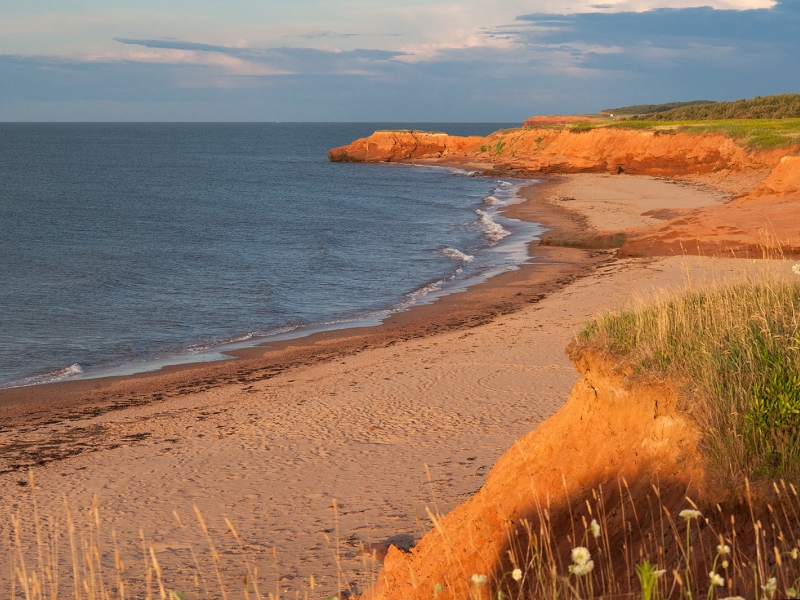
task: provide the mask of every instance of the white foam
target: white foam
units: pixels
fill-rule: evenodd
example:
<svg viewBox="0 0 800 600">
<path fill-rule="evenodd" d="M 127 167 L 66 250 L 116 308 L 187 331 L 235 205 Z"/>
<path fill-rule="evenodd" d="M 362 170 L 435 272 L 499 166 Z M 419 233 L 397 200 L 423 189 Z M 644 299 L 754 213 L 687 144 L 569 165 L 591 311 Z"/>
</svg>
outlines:
<svg viewBox="0 0 800 600">
<path fill-rule="evenodd" d="M 490 195 L 490 196 L 483 198 L 483 201 L 488 204 L 493 205 L 498 205 L 503 204 L 503 201 L 499 199 L 495 196 L 494 195 Z"/>
<path fill-rule="evenodd" d="M 478 209 L 474 212 L 479 215 L 481 227 L 485 234 L 491 241 L 496 242 L 509 235 L 511 233 L 494 221 L 491 213 Z"/>
<path fill-rule="evenodd" d="M 76 363 L 65 368 L 40 375 L 33 376 L 11 382 L 5 386 L 9 388 L 30 386 L 45 383 L 50 383 L 65 380 L 83 373 L 83 369 L 80 364 Z"/>
<path fill-rule="evenodd" d="M 475 257 L 471 255 L 466 254 L 457 249 L 448 246 L 439 250 L 445 256 L 466 263 L 472 262 Z"/>
</svg>

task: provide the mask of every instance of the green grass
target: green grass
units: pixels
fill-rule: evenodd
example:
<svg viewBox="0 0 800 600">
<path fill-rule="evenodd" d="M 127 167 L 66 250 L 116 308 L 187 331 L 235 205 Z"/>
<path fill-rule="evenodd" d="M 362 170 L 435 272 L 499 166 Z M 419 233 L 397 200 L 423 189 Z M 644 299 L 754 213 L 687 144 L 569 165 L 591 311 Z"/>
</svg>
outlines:
<svg viewBox="0 0 800 600">
<path fill-rule="evenodd" d="M 627 115 L 635 115 L 644 114 L 661 113 L 680 108 L 695 106 L 716 104 L 714 101 L 702 100 L 696 100 L 685 102 L 674 102 L 662 104 L 650 104 L 627 106 L 610 109 L 603 109 L 600 114 Z"/>
<path fill-rule="evenodd" d="M 681 406 L 699 426 L 702 436 L 702 448 L 711 480 L 727 489 L 739 488 L 745 477 L 763 481 L 778 478 L 800 484 L 800 277 L 766 274 L 757 278 L 704 290 L 691 290 L 634 310 L 606 313 L 588 324 L 575 344 L 592 347 L 632 366 L 639 377 L 672 380 L 680 390 Z"/>
<path fill-rule="evenodd" d="M 790 119 L 754 119 L 703 121 L 699 120 L 691 121 L 623 121 L 603 126 L 621 129 L 652 130 L 666 133 L 677 132 L 701 135 L 718 133 L 731 138 L 746 147 L 765 149 L 784 147 L 800 142 L 800 117 Z"/>
</svg>

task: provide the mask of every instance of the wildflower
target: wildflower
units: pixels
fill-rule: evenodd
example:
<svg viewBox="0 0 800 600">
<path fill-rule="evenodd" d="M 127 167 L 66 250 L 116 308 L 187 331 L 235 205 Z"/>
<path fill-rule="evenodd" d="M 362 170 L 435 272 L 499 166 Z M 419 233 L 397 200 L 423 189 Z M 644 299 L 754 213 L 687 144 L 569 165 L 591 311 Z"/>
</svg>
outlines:
<svg viewBox="0 0 800 600">
<path fill-rule="evenodd" d="M 571 555 L 573 562 L 577 565 L 584 565 L 590 560 L 591 556 L 589 550 L 586 548 L 581 546 L 573 549 Z"/>
<path fill-rule="evenodd" d="M 569 570 L 570 573 L 579 576 L 586 575 L 593 570 L 594 564 L 592 560 L 588 560 L 582 564 L 578 564 L 570 565 Z"/>
<path fill-rule="evenodd" d="M 796 560 L 798 557 L 798 550 L 797 548 L 793 548 L 790 553 L 791 558 Z"/>
<path fill-rule="evenodd" d="M 683 509 L 679 514 L 679 516 L 689 521 L 692 519 L 701 517 L 702 515 L 699 510 L 689 509 Z"/>
<path fill-rule="evenodd" d="M 657 578 L 662 576 L 666 573 L 666 569 L 659 569 L 661 570 L 656 570 L 651 573 Z"/>
<path fill-rule="evenodd" d="M 486 575 L 478 574 L 473 574 L 471 577 L 472 582 L 477 586 L 480 586 L 486 584 L 487 580 L 487 579 Z"/>
<path fill-rule="evenodd" d="M 710 582 L 712 586 L 716 586 L 720 587 L 724 586 L 725 581 L 723 577 L 713 571 L 709 573 Z"/>
<path fill-rule="evenodd" d="M 771 598 L 774 594 L 777 589 L 777 581 L 775 577 L 770 577 L 765 584 L 761 586 L 762 590 Z"/>
<path fill-rule="evenodd" d="M 590 524 L 590 530 L 594 537 L 596 539 L 600 537 L 601 533 L 600 527 L 596 520 L 597 519 L 592 519 L 591 523 Z"/>
<path fill-rule="evenodd" d="M 731 550 L 729 546 L 727 545 L 721 544 L 717 546 L 717 553 L 720 555 L 725 555 L 730 554 Z"/>
<path fill-rule="evenodd" d="M 800 276 L 800 263 L 796 264 L 792 267 L 792 269 L 793 273 Z"/>
<path fill-rule="evenodd" d="M 723 560 L 721 564 L 723 569 L 727 569 L 729 567 L 729 563 L 727 560 Z"/>
<path fill-rule="evenodd" d="M 515 568 L 512 572 L 512 577 L 515 581 L 519 582 L 522 578 L 522 572 L 520 568 Z"/>
<path fill-rule="evenodd" d="M 442 592 L 444 588 L 443 584 L 439 583 L 437 583 L 434 587 L 435 594 L 441 593 Z"/>
</svg>

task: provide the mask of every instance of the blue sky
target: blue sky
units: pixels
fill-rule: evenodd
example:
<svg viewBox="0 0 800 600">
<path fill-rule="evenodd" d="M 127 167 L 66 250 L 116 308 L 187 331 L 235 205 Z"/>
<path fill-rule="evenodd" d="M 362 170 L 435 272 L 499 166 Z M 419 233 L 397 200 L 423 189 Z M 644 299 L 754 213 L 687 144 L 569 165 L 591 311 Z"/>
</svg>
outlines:
<svg viewBox="0 0 800 600">
<path fill-rule="evenodd" d="M 800 90 L 800 0 L 414 0 L 295 0 L 291 3 L 268 0 L 196 1 L 37 0 L 15 3 L 0 0 L 0 121 L 162 121 L 519 121 L 530 115 L 592 112 L 619 105 L 694 99 L 726 100 Z"/>
</svg>

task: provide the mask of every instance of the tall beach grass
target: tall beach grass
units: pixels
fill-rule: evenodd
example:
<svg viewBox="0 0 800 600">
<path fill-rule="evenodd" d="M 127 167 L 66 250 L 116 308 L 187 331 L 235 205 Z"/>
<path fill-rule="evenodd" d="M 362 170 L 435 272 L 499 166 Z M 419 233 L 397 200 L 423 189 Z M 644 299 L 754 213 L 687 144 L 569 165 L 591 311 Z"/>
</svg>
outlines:
<svg viewBox="0 0 800 600">
<path fill-rule="evenodd" d="M 800 485 L 800 310 L 800 275 L 785 272 L 764 271 L 732 283 L 723 283 L 670 295 L 636 309 L 605 313 L 588 324 L 574 343 L 601 351 L 633 368 L 636 377 L 668 379 L 679 389 L 681 409 L 689 414 L 700 429 L 709 475 L 719 486 L 740 491 L 745 478 L 755 482 L 783 479 Z"/>
</svg>

